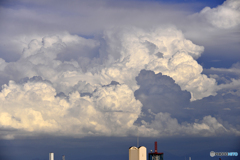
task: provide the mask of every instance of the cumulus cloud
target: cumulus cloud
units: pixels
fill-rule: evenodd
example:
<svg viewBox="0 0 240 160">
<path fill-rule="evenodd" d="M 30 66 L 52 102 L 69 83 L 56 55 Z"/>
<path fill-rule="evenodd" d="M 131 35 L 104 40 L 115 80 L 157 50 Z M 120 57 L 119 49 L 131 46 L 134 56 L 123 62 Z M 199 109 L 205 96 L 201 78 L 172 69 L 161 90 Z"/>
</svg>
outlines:
<svg viewBox="0 0 240 160">
<path fill-rule="evenodd" d="M 136 98 L 140 100 L 143 105 L 142 109 L 142 113 L 138 119 L 135 123 L 139 125 L 146 124 L 150 127 L 147 129 L 154 128 L 159 128 L 156 126 L 153 127 L 153 124 L 159 124 L 162 128 L 161 135 L 170 134 L 168 135 L 177 134 L 185 134 L 184 130 L 190 134 L 201 134 L 206 136 L 209 135 L 219 134 L 230 133 L 238 126 L 239 122 L 239 97 L 225 92 L 219 92 L 216 96 L 212 96 L 206 97 L 200 100 L 190 102 L 190 93 L 186 91 L 181 91 L 180 87 L 174 82 L 172 78 L 165 76 L 160 73 L 159 74 L 155 74 L 151 71 L 142 70 L 136 79 L 140 87 L 135 93 Z M 162 119 L 156 120 L 156 114 L 161 113 Z M 156 135 L 161 134 L 157 130 Z M 237 130 L 233 133 L 238 134 Z M 168 118 L 169 122 L 166 122 Z M 220 127 L 214 127 L 215 125 Z"/>
<path fill-rule="evenodd" d="M 228 68 L 229 69 L 225 68 L 216 68 L 212 67 L 206 71 L 212 72 L 210 71 L 217 73 L 226 73 L 224 74 L 229 73 L 230 73 L 240 76 L 240 70 L 239 72 L 240 67 L 240 63 L 238 62 L 234 64 L 233 63 L 232 67 Z M 238 77 L 234 76 L 237 78 L 240 78 Z"/>
<path fill-rule="evenodd" d="M 0 113 L 0 124 L 2 129 L 15 129 L 30 133 L 34 132 L 39 133 L 79 136 L 94 135 L 115 135 L 120 136 L 129 135 L 134 135 L 138 129 L 142 135 L 160 135 L 170 133 L 174 135 L 180 132 L 184 134 L 199 134 L 203 129 L 211 133 L 218 134 L 217 128 L 223 128 L 213 117 L 207 118 L 203 118 L 202 124 L 196 124 L 180 125 L 176 119 L 170 117 L 170 114 L 161 112 L 154 115 L 155 120 L 151 122 L 142 121 L 142 125 L 138 127 L 134 123 L 141 115 L 142 104 L 135 98 L 134 93 L 140 87 L 135 79 L 142 69 L 147 69 L 170 77 L 181 87 L 175 86 L 176 91 L 187 90 L 191 95 L 191 100 L 201 99 L 210 95 L 215 95 L 216 89 L 215 79 L 209 78 L 202 73 L 202 68 L 195 60 L 202 54 L 204 47 L 193 44 L 190 40 L 185 39 L 182 32 L 173 27 L 153 29 L 148 31 L 132 27 L 114 28 L 107 30 L 99 37 L 92 39 L 88 39 L 66 33 L 55 35 L 46 36 L 41 39 L 37 38 L 30 41 L 27 47 L 23 49 L 20 59 L 15 62 L 6 62 L 0 58 L 0 76 L 9 81 L 8 85 L 4 84 L 0 93 L 1 102 Z M 14 134 L 5 135 L 5 131 L 2 137 L 9 138 L 14 137 Z M 184 132 L 182 128 L 186 128 L 191 131 Z M 166 126 L 164 132 L 162 126 Z"/>
<path fill-rule="evenodd" d="M 209 115 L 210 116 L 205 116 L 201 121 L 193 123 L 187 123 L 187 122 L 180 124 L 176 118 L 172 118 L 170 114 L 169 113 L 165 113 L 159 112 L 159 113 L 155 115 L 155 119 L 149 123 L 148 123 L 143 120 L 142 121 L 143 125 L 139 127 L 139 132 L 145 136 L 153 135 L 151 136 L 159 136 L 180 135 L 193 135 L 210 136 L 233 133 L 238 136 L 240 133 L 239 131 L 233 128 L 227 129 L 213 117 Z"/>
<path fill-rule="evenodd" d="M 49 84 L 45 82 L 33 82 L 29 81 L 23 84 L 18 84 L 10 80 L 9 85 L 4 85 L 0 95 L 1 99 L 1 111 L 0 120 L 1 128 L 8 128 L 17 129 L 30 132 L 43 133 L 51 133 L 63 135 L 75 135 L 79 137 L 89 135 L 119 135 L 124 136 L 126 133 L 132 126 L 134 122 L 138 117 L 141 111 L 141 103 L 135 99 L 133 94 L 127 85 L 110 85 L 102 87 L 98 87 L 91 95 L 80 96 L 80 93 L 76 91 L 69 94 L 67 98 L 56 96 L 56 90 Z"/>
<path fill-rule="evenodd" d="M 114 31 L 107 32 L 106 36 L 108 44 L 107 51 L 112 54 L 110 58 L 113 59 L 117 59 L 117 61 L 127 65 L 125 66 L 128 68 L 135 69 L 134 76 L 135 78 L 141 69 L 145 69 L 152 70 L 156 73 L 160 72 L 173 78 L 176 82 L 183 90 L 187 90 L 191 92 L 192 96 L 192 100 L 199 99 L 203 97 L 215 94 L 214 88 L 215 80 L 207 77 L 201 74 L 203 68 L 197 63 L 195 59 L 200 56 L 204 49 L 202 46 L 198 46 L 194 44 L 190 41 L 185 39 L 181 31 L 179 31 L 171 27 L 166 29 L 157 29 L 150 32 L 149 33 L 139 29 L 133 29 L 123 30 L 112 32 Z"/>
<path fill-rule="evenodd" d="M 227 0 L 222 4 L 215 8 L 205 7 L 204 10 L 203 8 L 199 14 L 202 18 L 203 17 L 211 24 L 215 27 L 220 28 L 226 29 L 234 27 L 239 25 L 240 23 L 240 4 L 239 0 Z"/>
<path fill-rule="evenodd" d="M 154 115 L 154 120 L 149 123 L 142 120 L 142 125 L 136 127 L 134 123 L 141 113 L 141 103 L 137 100 L 135 98 L 131 90 L 127 85 L 113 84 L 97 88 L 90 96 L 88 95 L 82 96 L 77 92 L 73 92 L 67 96 L 69 98 L 56 96 L 56 91 L 49 83 L 41 81 L 29 81 L 23 84 L 18 84 L 10 80 L 9 85 L 4 86 L 0 94 L 1 102 L 1 107 L 0 124 L 2 129 L 12 129 L 12 131 L 9 130 L 7 135 L 5 132 L 1 132 L 1 138 L 7 139 L 11 139 L 17 136 L 21 136 L 21 132 L 44 134 L 65 135 L 77 137 L 90 136 L 88 135 L 105 136 L 117 136 L 136 135 L 138 129 L 141 136 L 154 136 L 191 135 L 199 135 L 210 136 L 223 133 L 227 134 L 230 133 L 239 134 L 238 130 L 231 128 L 231 130 L 227 129 L 213 117 L 209 116 L 204 117 L 203 120 L 197 123 L 187 123 L 179 124 L 177 118 L 172 118 L 170 114 L 160 112 Z"/>
<path fill-rule="evenodd" d="M 190 92 L 193 100 L 200 99 L 207 96 L 215 94 L 215 80 L 211 78 L 207 78 L 205 75 L 201 74 L 202 68 L 195 59 L 200 56 L 204 48 L 194 44 L 189 40 L 185 39 L 181 31 L 171 27 L 170 28 L 156 29 L 147 32 L 137 28 L 124 29 L 120 28 L 115 28 L 104 32 L 102 39 L 98 40 L 86 39 L 66 33 L 58 36 L 48 36 L 43 38 L 42 41 L 36 39 L 31 41 L 28 46 L 23 50 L 21 58 L 16 62 L 9 63 L 7 64 L 3 61 L 1 66 L 5 76 L 12 77 L 8 79 L 18 80 L 25 77 L 40 76 L 52 82 L 58 92 L 70 93 L 72 87 L 77 84 L 80 79 L 94 85 L 99 84 L 104 85 L 108 84 L 113 80 L 118 82 L 127 84 L 134 91 L 139 88 L 136 84 L 135 78 L 142 69 L 147 69 L 152 70 L 156 73 L 162 73 L 173 78 L 182 89 Z M 70 51 L 71 60 L 65 61 L 60 57 L 67 56 Z M 75 53 L 71 54 L 71 52 L 76 52 L 76 49 L 79 49 L 79 54 Z"/>
<path fill-rule="evenodd" d="M 231 93 L 231 94 L 240 96 L 240 70 L 239 72 L 240 67 L 240 63 L 238 62 L 234 64 L 229 68 L 216 68 L 212 67 L 209 69 L 205 69 L 204 72 L 206 74 L 210 77 L 215 78 L 217 82 L 219 85 L 217 86 L 217 90 L 223 92 L 224 89 L 225 93 Z"/>
<path fill-rule="evenodd" d="M 142 109 L 143 115 L 139 117 L 138 122 L 142 119 L 146 121 L 151 121 L 153 117 L 150 113 L 150 116 L 148 113 L 150 110 L 154 113 L 165 112 L 169 113 L 176 118 L 181 121 L 184 119 L 185 121 L 189 121 L 191 119 L 187 119 L 185 118 L 190 118 L 192 116 L 187 116 L 187 114 L 184 108 L 188 107 L 190 103 L 190 99 L 191 97 L 190 93 L 186 91 L 182 91 L 180 87 L 175 83 L 173 79 L 168 76 L 164 75 L 160 73 L 156 74 L 155 75 L 153 71 L 142 70 L 138 76 L 136 77 L 137 83 L 140 87 L 139 89 L 134 92 L 136 99 L 140 100 L 143 105 Z"/>
</svg>

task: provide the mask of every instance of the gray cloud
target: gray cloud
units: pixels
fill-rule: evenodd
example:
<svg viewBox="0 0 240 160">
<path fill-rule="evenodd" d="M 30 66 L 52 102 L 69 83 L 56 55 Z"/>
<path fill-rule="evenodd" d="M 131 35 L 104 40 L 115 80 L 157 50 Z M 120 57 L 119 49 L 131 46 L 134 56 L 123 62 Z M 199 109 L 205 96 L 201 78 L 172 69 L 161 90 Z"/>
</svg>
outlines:
<svg viewBox="0 0 240 160">
<path fill-rule="evenodd" d="M 199 8 L 199 4 L 190 3 L 192 4 L 169 4 L 153 1 L 149 2 L 139 1 L 108 1 L 104 0 L 98 1 L 76 1 L 57 3 L 54 1 L 44 1 L 40 2 L 26 1 L 9 1 L 11 7 L 4 5 L 1 6 L 1 20 L 0 31 L 2 36 L 0 40 L 1 50 L 1 57 L 8 61 L 16 61 L 20 56 L 19 50 L 26 46 L 30 40 L 48 35 L 57 34 L 67 31 L 71 33 L 86 36 L 91 36 L 109 28 L 116 26 L 134 26 L 146 29 L 154 27 L 173 25 L 182 30 L 185 36 L 196 43 L 207 47 L 207 50 L 211 50 L 210 55 L 222 55 L 226 57 L 226 51 L 233 56 L 237 56 L 238 54 L 239 47 L 233 44 L 240 41 L 238 40 L 239 35 L 238 31 L 240 26 L 236 23 L 235 27 L 222 30 L 210 25 L 208 20 L 203 17 L 210 17 L 200 12 L 196 16 L 193 8 Z M 229 16 L 228 13 L 222 12 L 219 8 L 227 8 L 229 12 L 236 12 L 236 16 L 239 13 L 236 2 L 230 0 L 220 6 L 215 8 L 209 9 L 208 14 L 210 15 L 216 11 L 216 15 L 220 15 L 222 22 L 228 22 L 228 19 L 235 22 L 238 18 L 233 16 Z M 209 19 L 212 19 L 210 20 L 214 21 L 214 17 Z M 220 48 L 217 51 L 213 49 Z"/>
<path fill-rule="evenodd" d="M 170 125 L 166 127 L 171 127 L 171 123 L 174 123 L 172 129 L 178 130 L 179 132 L 186 122 L 197 123 L 201 122 L 202 117 L 204 122 L 202 125 L 210 123 L 217 120 L 220 121 L 225 128 L 231 130 L 234 128 L 239 128 L 239 114 L 240 110 L 239 105 L 239 96 L 235 94 L 227 93 L 223 91 L 219 91 L 216 96 L 210 96 L 197 101 L 190 102 L 190 96 L 189 92 L 180 90 L 180 88 L 170 77 L 159 74 L 155 74 L 151 71 L 142 70 L 136 79 L 140 87 L 135 93 L 136 98 L 140 100 L 143 105 L 142 110 L 143 114 L 139 118 L 136 123 L 138 124 L 143 120 L 148 123 L 161 123 L 162 120 L 156 121 L 156 116 L 162 116 L 170 120 L 164 123 L 163 126 L 168 124 Z M 195 127 L 199 125 L 200 124 L 196 124 Z M 179 129 L 175 128 L 179 126 Z M 218 132 L 225 131 L 223 130 Z M 215 117 L 216 119 L 212 118 Z"/>
<path fill-rule="evenodd" d="M 134 92 L 136 99 L 139 99 L 143 105 L 142 109 L 143 113 L 144 113 L 149 116 L 152 117 L 152 115 L 148 113 L 150 108 L 150 110 L 154 113 L 165 112 L 171 113 L 175 118 L 187 121 L 191 120 L 189 119 L 185 119 L 188 117 L 186 113 L 182 114 L 184 113 L 182 112 L 187 112 L 183 109 L 189 106 L 191 96 L 189 92 L 185 91 L 182 91 L 180 87 L 175 83 L 173 79 L 160 73 L 155 75 L 154 72 L 150 71 L 142 70 L 136 79 L 138 84 L 140 88 Z M 146 116 L 144 119 L 146 120 Z"/>
</svg>

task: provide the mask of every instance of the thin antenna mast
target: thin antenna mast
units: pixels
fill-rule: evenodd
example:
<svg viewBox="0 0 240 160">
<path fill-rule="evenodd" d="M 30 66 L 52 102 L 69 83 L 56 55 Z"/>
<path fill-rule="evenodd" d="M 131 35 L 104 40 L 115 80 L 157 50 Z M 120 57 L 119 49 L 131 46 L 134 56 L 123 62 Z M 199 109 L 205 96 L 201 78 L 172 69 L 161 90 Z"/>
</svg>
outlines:
<svg viewBox="0 0 240 160">
<path fill-rule="evenodd" d="M 139 131 L 136 132 L 138 132 L 137 135 L 137 147 L 139 147 Z"/>
</svg>

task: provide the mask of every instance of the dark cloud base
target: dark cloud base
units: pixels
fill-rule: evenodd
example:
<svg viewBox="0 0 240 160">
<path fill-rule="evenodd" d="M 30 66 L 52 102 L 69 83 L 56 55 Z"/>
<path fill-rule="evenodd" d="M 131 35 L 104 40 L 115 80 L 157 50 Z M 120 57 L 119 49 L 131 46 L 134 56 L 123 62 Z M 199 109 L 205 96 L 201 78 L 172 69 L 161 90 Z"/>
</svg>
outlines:
<svg viewBox="0 0 240 160">
<path fill-rule="evenodd" d="M 63 137 L 43 137 L 45 138 L 34 139 L 0 140 L 0 159 L 9 160 L 48 160 L 48 156 L 49 152 L 54 152 L 56 160 L 60 160 L 63 154 L 66 156 L 66 160 L 92 160 L 96 159 L 101 160 L 111 159 L 120 160 L 128 160 L 128 147 L 136 145 L 136 137 L 88 137 L 80 139 L 69 138 Z M 147 146 L 147 153 L 154 149 L 154 141 L 158 141 L 158 152 L 164 152 L 164 160 L 184 159 L 190 157 L 194 160 L 214 160 L 220 158 L 218 157 L 211 158 L 209 154 L 211 150 L 212 151 L 219 152 L 223 151 L 232 152 L 236 152 L 240 153 L 240 144 L 239 146 L 240 138 L 238 137 L 186 137 L 164 138 L 144 138 L 140 137 L 140 145 Z M 222 157 L 222 159 L 227 160 L 237 160 L 239 156 L 237 157 Z"/>
<path fill-rule="evenodd" d="M 217 96 L 211 96 L 203 98 L 203 99 L 190 102 L 190 93 L 187 91 L 182 91 L 179 85 L 178 86 L 171 77 L 164 75 L 160 73 L 156 74 L 152 71 L 142 70 L 136 78 L 137 82 L 140 88 L 134 92 L 136 99 L 140 100 L 143 105 L 142 110 L 143 116 L 138 119 L 137 122 L 138 123 L 142 120 L 149 122 L 155 117 L 149 113 L 149 109 L 150 111 L 156 114 L 160 112 L 164 112 L 170 113 L 172 118 L 177 118 L 178 122 L 189 122 L 194 123 L 195 119 L 199 120 L 206 116 L 210 115 L 217 118 L 218 120 L 227 121 L 231 124 L 236 125 L 240 124 L 240 117 L 239 119 L 240 111 L 239 107 L 240 101 L 239 96 L 228 93 L 223 94 L 222 92 L 218 92 Z"/>
<path fill-rule="evenodd" d="M 143 105 L 142 112 L 146 115 L 145 120 L 152 116 L 148 113 L 149 109 L 150 111 L 156 114 L 160 112 L 167 112 L 178 119 L 186 121 L 187 119 L 185 118 L 188 111 L 184 110 L 185 107 L 189 106 L 191 96 L 189 92 L 181 90 L 180 86 L 176 84 L 174 80 L 170 77 L 165 75 L 160 74 L 162 73 L 156 74 L 152 71 L 142 70 L 139 74 L 137 78 L 136 76 L 137 84 L 140 85 L 140 88 L 134 92 L 136 99 L 140 100 Z"/>
</svg>

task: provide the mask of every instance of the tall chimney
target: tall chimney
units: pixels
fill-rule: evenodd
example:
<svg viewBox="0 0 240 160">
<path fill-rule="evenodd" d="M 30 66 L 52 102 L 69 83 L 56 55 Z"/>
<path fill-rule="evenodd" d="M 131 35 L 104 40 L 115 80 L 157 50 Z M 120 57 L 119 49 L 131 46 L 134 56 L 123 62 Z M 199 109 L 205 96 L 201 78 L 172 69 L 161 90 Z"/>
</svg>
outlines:
<svg viewBox="0 0 240 160">
<path fill-rule="evenodd" d="M 155 141 L 155 153 L 157 153 L 157 141 Z"/>
</svg>

